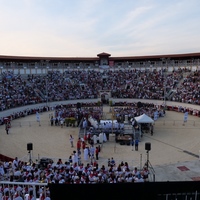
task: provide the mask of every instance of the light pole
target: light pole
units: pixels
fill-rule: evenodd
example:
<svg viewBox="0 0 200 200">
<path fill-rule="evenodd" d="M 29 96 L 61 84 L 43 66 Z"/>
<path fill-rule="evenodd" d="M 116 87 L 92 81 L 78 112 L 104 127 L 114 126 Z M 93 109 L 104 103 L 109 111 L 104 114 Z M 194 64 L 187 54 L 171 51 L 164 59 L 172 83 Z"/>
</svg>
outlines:
<svg viewBox="0 0 200 200">
<path fill-rule="evenodd" d="M 164 73 L 163 76 L 164 74 L 163 80 L 164 78 L 163 83 L 164 83 L 163 87 L 164 97 L 163 96 L 164 102 L 164 108 L 166 105 L 166 86 L 167 82 L 166 78 L 166 74 L 168 67 L 168 63 L 170 59 L 171 58 L 161 58 L 162 62 L 162 72 Z M 163 68 L 163 64 L 165 64 L 166 68 L 164 70 Z"/>
<path fill-rule="evenodd" d="M 46 69 L 47 69 L 46 77 L 45 82 L 46 80 L 46 106 L 48 106 L 48 71 L 49 67 L 47 65 Z"/>
<path fill-rule="evenodd" d="M 149 71 L 152 72 L 152 70 L 153 72 L 152 67 L 150 59 L 147 63 L 148 63 Z"/>
<path fill-rule="evenodd" d="M 1 71 L 1 75 L 3 72 L 3 66 L 0 67 Z"/>
<path fill-rule="evenodd" d="M 166 75 L 164 70 L 163 65 L 166 61 L 166 58 L 161 58 L 162 62 L 162 68 L 163 82 L 163 93 L 164 107 L 166 104 Z"/>
<path fill-rule="evenodd" d="M 149 150 L 147 150 L 146 154 L 147 152 L 147 159 L 146 164 L 147 170 L 149 167 Z"/>
</svg>

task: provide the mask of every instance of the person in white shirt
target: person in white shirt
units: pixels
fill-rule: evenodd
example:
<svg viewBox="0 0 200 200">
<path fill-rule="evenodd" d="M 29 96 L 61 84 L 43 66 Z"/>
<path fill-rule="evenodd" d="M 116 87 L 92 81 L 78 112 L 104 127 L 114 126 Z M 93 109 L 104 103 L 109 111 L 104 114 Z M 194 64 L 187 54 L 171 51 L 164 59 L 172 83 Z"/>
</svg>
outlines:
<svg viewBox="0 0 200 200">
<path fill-rule="evenodd" d="M 2 164 L 0 164 L 0 178 L 2 175 L 3 177 L 5 173 L 4 168 Z"/>
<path fill-rule="evenodd" d="M 14 196 L 13 200 L 23 200 L 23 199 L 17 192 Z"/>
<path fill-rule="evenodd" d="M 105 133 L 103 133 L 103 141 L 106 142 L 107 142 L 107 138 Z"/>
<path fill-rule="evenodd" d="M 89 150 L 90 152 L 91 159 L 92 158 L 94 158 L 95 151 L 95 147 L 92 145 Z"/>
<path fill-rule="evenodd" d="M 17 157 L 15 157 L 15 159 L 13 160 L 12 167 L 14 171 L 17 167 L 18 169 L 19 162 Z"/>
<path fill-rule="evenodd" d="M 97 144 L 97 135 L 94 134 L 92 138 L 94 142 L 94 144 Z"/>
<path fill-rule="evenodd" d="M 10 166 L 9 162 L 5 161 L 3 164 L 5 174 L 6 172 L 6 175 L 8 171 Z"/>
<path fill-rule="evenodd" d="M 88 156 L 89 150 L 88 152 L 88 148 L 87 146 L 84 150 L 84 160 L 87 161 L 88 160 Z"/>
<path fill-rule="evenodd" d="M 60 120 L 61 129 L 62 127 L 63 129 L 63 125 L 64 121 L 62 117 Z"/>
<path fill-rule="evenodd" d="M 86 133 L 87 123 L 86 119 L 85 117 L 83 123 L 84 135 Z"/>
<path fill-rule="evenodd" d="M 33 193 L 33 191 L 31 187 L 29 190 L 29 193 L 25 195 L 25 200 L 35 200 Z"/>
<path fill-rule="evenodd" d="M 75 151 L 74 151 L 72 156 L 72 160 L 73 164 L 76 163 L 78 163 L 78 153 Z"/>
<path fill-rule="evenodd" d="M 72 135 L 70 135 L 70 140 L 69 138 L 70 142 L 72 148 L 74 146 L 73 143 L 74 137 L 73 139 Z"/>
</svg>

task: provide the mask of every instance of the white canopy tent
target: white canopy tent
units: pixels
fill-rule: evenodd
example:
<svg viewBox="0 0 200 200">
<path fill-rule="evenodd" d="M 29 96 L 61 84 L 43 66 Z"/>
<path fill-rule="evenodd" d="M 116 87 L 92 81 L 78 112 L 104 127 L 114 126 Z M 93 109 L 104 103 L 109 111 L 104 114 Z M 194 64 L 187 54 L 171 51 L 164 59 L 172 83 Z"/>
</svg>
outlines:
<svg viewBox="0 0 200 200">
<path fill-rule="evenodd" d="M 138 123 L 154 123 L 154 120 L 150 118 L 150 117 L 145 114 L 140 115 L 142 116 L 135 117 L 135 119 L 137 122 Z"/>
<path fill-rule="evenodd" d="M 150 124 L 154 123 L 154 120 L 145 114 L 140 115 L 142 116 L 135 117 L 135 119 L 138 125 L 138 129 L 134 129 L 134 133 L 132 134 L 134 134 L 134 138 L 138 138 L 141 139 L 142 135 L 141 128 L 141 124 Z"/>
</svg>

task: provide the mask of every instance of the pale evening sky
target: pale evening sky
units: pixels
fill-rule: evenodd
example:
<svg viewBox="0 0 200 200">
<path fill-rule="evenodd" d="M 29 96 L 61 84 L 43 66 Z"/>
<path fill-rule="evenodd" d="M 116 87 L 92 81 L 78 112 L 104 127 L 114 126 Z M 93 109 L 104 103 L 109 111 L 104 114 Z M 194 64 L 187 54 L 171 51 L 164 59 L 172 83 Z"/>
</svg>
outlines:
<svg viewBox="0 0 200 200">
<path fill-rule="evenodd" d="M 113 56 L 126 56 L 151 55 L 189 53 L 200 52 L 200 0 L 0 0 L 0 55 L 31 56 L 47 56 L 70 57 L 95 57 L 98 53 L 105 52 L 109 53 Z"/>
</svg>

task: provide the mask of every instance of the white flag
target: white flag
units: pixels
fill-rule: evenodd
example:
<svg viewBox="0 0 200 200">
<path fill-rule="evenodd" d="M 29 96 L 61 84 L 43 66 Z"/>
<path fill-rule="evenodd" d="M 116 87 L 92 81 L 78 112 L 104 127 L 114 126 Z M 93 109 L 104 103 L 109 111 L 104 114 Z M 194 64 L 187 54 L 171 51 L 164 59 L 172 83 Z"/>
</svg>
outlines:
<svg viewBox="0 0 200 200">
<path fill-rule="evenodd" d="M 184 114 L 184 122 L 187 122 L 188 118 L 188 114 L 187 110 Z"/>
<path fill-rule="evenodd" d="M 40 120 L 40 116 L 38 112 L 36 112 L 36 121 L 39 122 Z"/>
</svg>

